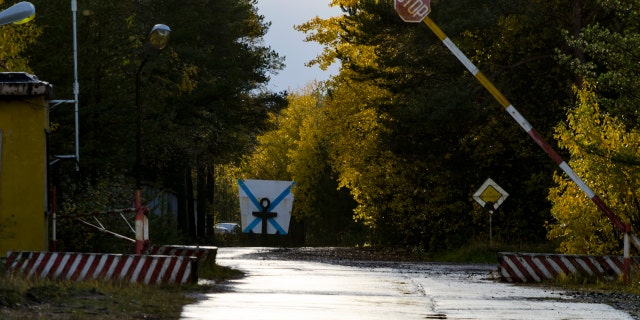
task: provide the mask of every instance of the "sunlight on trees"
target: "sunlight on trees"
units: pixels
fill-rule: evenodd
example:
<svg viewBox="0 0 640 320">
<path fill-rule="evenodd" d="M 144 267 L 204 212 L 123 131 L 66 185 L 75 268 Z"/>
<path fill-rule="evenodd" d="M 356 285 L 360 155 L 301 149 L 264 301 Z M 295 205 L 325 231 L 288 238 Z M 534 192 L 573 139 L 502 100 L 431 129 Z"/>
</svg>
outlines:
<svg viewBox="0 0 640 320">
<path fill-rule="evenodd" d="M 560 146 L 571 154 L 570 164 L 574 169 L 600 196 L 625 223 L 632 223 L 634 231 L 640 227 L 640 199 L 638 195 L 640 191 L 640 129 L 629 129 L 617 118 L 600 110 L 595 93 L 595 87 L 587 84 L 584 89 L 576 89 L 577 105 L 569 114 L 567 123 L 558 126 L 556 137 L 560 142 Z M 567 178 L 557 174 L 553 177 L 558 186 L 551 188 L 549 199 L 553 202 L 552 213 L 557 221 L 549 225 L 549 238 L 562 240 L 560 251 L 567 253 L 609 254 L 621 252 L 621 234 L 615 230 L 612 224 L 582 192 L 574 183 Z"/>
</svg>

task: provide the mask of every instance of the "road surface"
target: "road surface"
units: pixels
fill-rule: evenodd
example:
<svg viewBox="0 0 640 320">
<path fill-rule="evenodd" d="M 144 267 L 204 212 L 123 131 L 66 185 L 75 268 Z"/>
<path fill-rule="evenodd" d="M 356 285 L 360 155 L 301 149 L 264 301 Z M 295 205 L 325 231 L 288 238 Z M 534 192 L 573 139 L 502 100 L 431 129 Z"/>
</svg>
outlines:
<svg viewBox="0 0 640 320">
<path fill-rule="evenodd" d="M 629 315 L 604 304 L 583 303 L 575 301 L 571 296 L 562 292 L 501 283 L 493 279 L 497 266 L 430 263 L 384 262 L 376 263 L 366 262 L 339 263 L 311 261 L 298 261 L 269 257 L 268 248 L 219 248 L 216 263 L 246 272 L 246 277 L 227 283 L 225 292 L 206 294 L 198 303 L 184 306 L 182 319 L 299 319 L 303 320 L 352 319 L 380 320 L 437 319 L 606 319 L 633 319 Z"/>
</svg>

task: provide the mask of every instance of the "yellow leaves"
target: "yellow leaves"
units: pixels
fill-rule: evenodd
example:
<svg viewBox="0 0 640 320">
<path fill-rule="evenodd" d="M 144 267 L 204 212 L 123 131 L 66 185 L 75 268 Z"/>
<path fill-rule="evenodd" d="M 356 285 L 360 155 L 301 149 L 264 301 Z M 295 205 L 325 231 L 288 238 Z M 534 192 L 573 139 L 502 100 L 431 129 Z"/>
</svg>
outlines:
<svg viewBox="0 0 640 320">
<path fill-rule="evenodd" d="M 190 93 L 195 90 L 198 84 L 197 78 L 199 70 L 198 66 L 192 65 L 185 65 L 182 69 L 183 73 L 178 86 L 181 92 Z"/>
<path fill-rule="evenodd" d="M 4 67 L 0 71 L 24 71 L 29 72 L 31 71 L 28 65 L 28 59 L 21 54 L 27 47 L 35 42 L 42 32 L 42 29 L 32 22 L 28 24 L 14 25 L 11 24 L 3 26 L 0 35 L 0 61 L 3 61 Z"/>
<path fill-rule="evenodd" d="M 317 144 L 322 134 L 318 126 L 322 123 L 322 113 L 318 111 L 322 104 L 322 96 L 314 91 L 320 84 L 314 83 L 299 91 L 293 93 L 288 97 L 289 106 L 277 115 L 271 115 L 271 120 L 275 129 L 258 136 L 259 145 L 255 152 L 250 156 L 249 162 L 255 177 L 262 179 L 288 180 L 296 175 L 295 180 L 300 183 L 300 187 L 304 188 L 304 184 L 298 178 L 303 170 L 311 171 L 306 166 L 317 166 L 316 159 L 312 158 L 317 154 Z"/>
<path fill-rule="evenodd" d="M 375 50 L 374 46 L 357 45 L 346 39 L 348 37 L 347 33 L 351 32 L 357 34 L 358 26 L 354 24 L 343 15 L 324 19 L 318 17 L 314 18 L 307 22 L 300 25 L 294 26 L 295 29 L 306 34 L 305 42 L 316 42 L 324 47 L 321 54 L 307 63 L 307 66 L 318 65 L 321 69 L 325 70 L 339 58 L 343 64 L 353 64 L 362 67 L 377 68 Z M 356 6 L 360 0 L 335 0 L 331 2 L 331 6 L 352 7 Z"/>
<path fill-rule="evenodd" d="M 358 4 L 358 2 L 363 1 L 361 0 L 332 0 L 330 4 L 330 6 L 335 6 L 352 7 Z"/>
<path fill-rule="evenodd" d="M 355 5 L 364 0 L 333 0 L 330 2 L 330 6 L 355 6 Z M 375 0 L 376 5 L 377 4 L 379 4 L 382 2 L 390 2 L 394 0 Z"/>
<path fill-rule="evenodd" d="M 584 89 L 575 91 L 579 102 L 568 115 L 566 124 L 559 125 L 556 129 L 556 137 L 559 141 L 559 145 L 570 152 L 572 158 L 569 163 L 574 170 L 608 205 L 624 221 L 637 220 L 639 215 L 634 205 L 639 199 L 637 195 L 640 191 L 640 131 L 636 129 L 628 130 L 621 121 L 600 110 L 593 86 L 586 84 Z M 611 223 L 581 191 L 578 187 L 566 178 L 557 175 L 553 177 L 557 185 L 549 191 L 549 199 L 553 205 L 551 214 L 556 218 L 557 222 L 549 226 L 549 237 L 562 240 L 561 251 L 569 253 L 590 253 L 594 254 L 613 253 L 619 251 L 618 242 Z"/>
<path fill-rule="evenodd" d="M 339 35 L 341 30 L 340 25 L 342 18 L 337 17 L 333 17 L 326 19 L 316 17 L 311 20 L 299 25 L 294 26 L 295 29 L 306 34 L 305 42 L 316 42 L 325 47 L 322 53 L 306 65 L 311 66 L 316 64 L 322 68 L 323 70 L 329 67 L 337 58 L 337 52 L 335 48 L 340 45 L 340 39 Z"/>
</svg>

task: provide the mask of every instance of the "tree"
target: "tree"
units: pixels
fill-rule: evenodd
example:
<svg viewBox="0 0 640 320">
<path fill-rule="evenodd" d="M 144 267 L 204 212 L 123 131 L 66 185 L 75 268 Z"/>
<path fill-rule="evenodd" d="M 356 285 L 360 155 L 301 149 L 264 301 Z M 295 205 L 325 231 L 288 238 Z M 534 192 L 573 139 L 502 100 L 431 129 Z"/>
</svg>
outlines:
<svg viewBox="0 0 640 320">
<path fill-rule="evenodd" d="M 618 216 L 626 223 L 631 223 L 634 231 L 640 228 L 640 136 L 640 130 L 636 128 L 629 129 L 621 118 L 602 111 L 599 106 L 595 87 L 587 84 L 583 89 L 576 89 L 578 102 L 574 110 L 569 114 L 567 123 L 558 126 L 557 135 L 562 147 L 570 152 L 571 156 L 570 164 L 574 170 L 583 180 L 588 181 L 591 186 Z M 620 254 L 622 235 L 604 215 L 593 204 L 572 181 L 559 175 L 554 176 L 557 186 L 551 189 L 549 197 L 553 203 L 552 214 L 556 220 L 550 227 L 549 237 L 562 240 L 560 250 L 566 253 L 597 254 Z"/>
<path fill-rule="evenodd" d="M 268 113 L 277 111 L 284 104 L 282 94 L 263 91 L 269 75 L 282 67 L 282 59 L 261 41 L 269 25 L 257 12 L 254 0 L 228 1 L 82 1 L 78 3 L 78 33 L 79 53 L 81 174 L 91 180 L 112 172 L 131 178 L 135 176 L 136 107 L 142 110 L 142 177 L 144 183 L 176 193 L 179 197 L 179 226 L 190 239 L 207 236 L 211 222 L 214 191 L 214 169 L 216 165 L 233 162 L 252 149 L 257 135 L 265 128 Z M 36 74 L 56 85 L 70 83 L 72 67 L 69 52 L 60 49 L 60 43 L 71 43 L 71 15 L 65 2 L 35 1 L 40 9 L 38 23 L 43 27 L 44 39 L 28 49 Z M 62 155 L 72 144 L 73 114 L 64 109 L 56 109 L 50 116 L 57 130 L 52 133 L 51 151 Z M 172 30 L 170 43 L 157 57 L 147 57 L 143 49 L 149 30 L 156 23 L 168 24 Z M 61 85 L 57 95 L 71 95 L 71 86 Z M 141 80 L 138 88 L 133 80 L 139 75 Z M 140 105 L 136 106 L 135 96 L 139 91 Z M 138 68 L 147 59 L 143 69 Z"/>
<path fill-rule="evenodd" d="M 577 101 L 564 124 L 559 125 L 556 131 L 562 145 L 571 155 L 571 162 L 584 180 L 624 221 L 632 224 L 632 229 L 636 231 L 640 228 L 638 224 L 637 171 L 638 165 L 637 144 L 637 131 L 640 126 L 640 119 L 636 108 L 639 98 L 637 94 L 639 83 L 637 79 L 640 70 L 637 64 L 640 42 L 637 3 L 633 1 L 594 1 L 589 8 L 585 5 L 584 13 L 591 11 L 590 20 L 584 19 L 576 30 L 565 32 L 568 48 L 579 54 L 564 54 L 559 57 L 577 75 L 576 92 Z M 586 253 L 618 253 L 621 246 L 620 234 L 602 214 L 597 212 L 593 204 L 589 204 L 585 197 L 577 194 L 576 188 L 556 176 L 557 186 L 551 190 L 550 197 L 554 203 L 552 211 L 557 220 L 551 222 L 549 236 L 563 240 L 560 250 L 565 252 Z"/>
<path fill-rule="evenodd" d="M 640 85 L 638 81 L 638 76 L 640 69 L 634 62 L 638 60 L 640 37 L 637 8 L 638 4 L 632 1 L 608 1 L 606 6 L 599 8 L 602 12 L 603 17 L 596 22 L 584 26 L 578 34 L 568 35 L 568 45 L 576 51 L 581 51 L 581 60 L 572 56 L 562 55 L 563 62 L 570 66 L 579 77 L 590 83 L 598 83 L 597 87 L 593 88 L 598 97 L 599 107 L 617 117 L 631 128 L 640 126 L 640 117 L 634 105 L 638 102 L 637 89 Z"/>
<path fill-rule="evenodd" d="M 400 243 L 436 250 L 458 245 L 481 235 L 483 222 L 469 218 L 470 212 L 478 210 L 470 199 L 471 194 L 488 175 L 497 180 L 514 195 L 498 214 L 497 225 L 500 239 L 544 240 L 544 221 L 549 219 L 546 195 L 552 178 L 539 172 L 552 172 L 553 164 L 505 113 L 500 112 L 496 104 L 457 60 L 426 27 L 402 22 L 394 11 L 392 1 L 332 1 L 343 9 L 345 15 L 324 20 L 315 19 L 297 28 L 308 33 L 307 40 L 321 42 L 327 49 L 313 62 L 323 67 L 339 59 L 343 66 L 330 90 L 329 108 L 340 125 L 331 162 L 342 186 L 347 187 L 358 204 L 355 217 L 367 219 L 375 242 Z M 488 1 L 474 2 L 471 10 L 474 14 L 460 20 L 460 11 L 468 12 L 469 2 L 450 1 L 445 5 L 433 7 L 432 17 L 443 25 L 463 51 L 473 52 L 471 59 L 482 62 L 491 77 L 509 75 L 497 83 L 513 95 L 526 93 L 515 101 L 525 104 L 524 109 L 550 129 L 562 116 L 562 102 L 568 95 L 562 79 L 565 69 L 547 66 L 552 61 L 553 51 L 546 40 L 556 33 L 530 31 L 546 23 L 541 13 L 522 3 Z M 544 67 L 552 71 L 548 81 L 532 81 L 532 74 Z M 549 95 L 539 96 L 531 87 L 545 91 Z M 539 108 L 544 96 L 546 108 Z M 490 48 L 501 48 L 499 52 Z"/>
<path fill-rule="evenodd" d="M 295 239 L 304 239 L 306 245 L 323 245 L 352 244 L 359 236 L 351 234 L 358 227 L 352 224 L 353 203 L 347 192 L 337 190 L 338 185 L 332 174 L 329 158 L 331 136 L 336 132 L 327 118 L 328 114 L 325 101 L 323 84 L 314 82 L 288 96 L 288 107 L 281 112 L 271 116 L 272 130 L 258 136 L 259 146 L 247 159 L 245 169 L 245 177 L 274 180 L 293 180 L 296 184 L 294 189 L 295 201 L 292 217 L 293 221 L 290 230 Z"/>
<path fill-rule="evenodd" d="M 36 42 L 42 31 L 36 24 L 32 23 L 16 25 L 8 25 L 2 26 L 2 32 L 0 32 L 0 69 L 4 72 L 8 71 L 15 72 L 22 71 L 27 72 L 31 72 L 28 59 L 24 54 L 24 52 L 28 47 Z M 0 5 L 4 5 L 4 0 L 0 0 Z"/>
</svg>

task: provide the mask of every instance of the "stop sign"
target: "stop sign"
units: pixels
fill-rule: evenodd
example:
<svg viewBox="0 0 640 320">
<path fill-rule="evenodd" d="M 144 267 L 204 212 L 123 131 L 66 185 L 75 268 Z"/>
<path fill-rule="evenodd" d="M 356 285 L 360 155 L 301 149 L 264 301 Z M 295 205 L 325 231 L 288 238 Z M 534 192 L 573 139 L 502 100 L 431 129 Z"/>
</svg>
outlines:
<svg viewBox="0 0 640 320">
<path fill-rule="evenodd" d="M 430 0 L 394 0 L 394 5 L 395 9 L 404 22 L 408 22 L 417 23 L 423 21 L 430 11 Z"/>
</svg>

